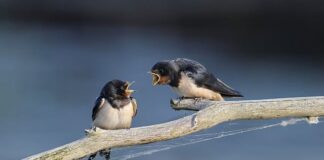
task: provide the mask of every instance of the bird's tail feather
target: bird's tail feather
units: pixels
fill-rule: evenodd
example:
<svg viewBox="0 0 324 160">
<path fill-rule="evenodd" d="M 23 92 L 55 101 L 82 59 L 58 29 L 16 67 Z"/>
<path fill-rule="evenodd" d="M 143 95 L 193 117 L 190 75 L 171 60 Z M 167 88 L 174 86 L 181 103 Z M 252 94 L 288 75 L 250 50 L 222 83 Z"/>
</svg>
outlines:
<svg viewBox="0 0 324 160">
<path fill-rule="evenodd" d="M 106 149 L 99 151 L 100 156 L 104 157 L 106 160 L 109 160 L 110 158 L 111 149 L 109 148 L 107 149 Z"/>
<path fill-rule="evenodd" d="M 103 157 L 107 160 L 111 159 L 110 158 L 110 154 L 111 150 L 109 147 L 108 149 L 104 149 L 99 151 L 99 155 Z M 95 153 L 90 155 L 88 159 L 89 160 L 93 160 L 96 156 L 98 152 Z"/>
<path fill-rule="evenodd" d="M 88 159 L 88 160 L 92 160 L 96 157 L 97 153 L 98 152 L 95 153 L 90 155 Z"/>
</svg>

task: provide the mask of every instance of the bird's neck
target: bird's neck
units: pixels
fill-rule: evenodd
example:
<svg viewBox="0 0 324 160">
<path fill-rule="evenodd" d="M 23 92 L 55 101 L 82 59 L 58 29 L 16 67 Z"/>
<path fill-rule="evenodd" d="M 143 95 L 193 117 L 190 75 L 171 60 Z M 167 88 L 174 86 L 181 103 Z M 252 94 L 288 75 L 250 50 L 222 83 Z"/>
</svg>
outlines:
<svg viewBox="0 0 324 160">
<path fill-rule="evenodd" d="M 178 87 L 179 86 L 180 78 L 181 80 L 181 75 L 176 72 L 174 72 L 174 73 L 170 75 L 170 80 L 171 80 L 169 84 L 171 87 Z"/>
</svg>

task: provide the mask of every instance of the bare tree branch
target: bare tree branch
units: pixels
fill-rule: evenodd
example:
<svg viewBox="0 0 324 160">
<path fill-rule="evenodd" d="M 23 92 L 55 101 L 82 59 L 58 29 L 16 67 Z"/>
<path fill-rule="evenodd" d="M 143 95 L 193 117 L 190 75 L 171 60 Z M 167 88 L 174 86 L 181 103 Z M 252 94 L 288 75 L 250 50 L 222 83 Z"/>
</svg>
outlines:
<svg viewBox="0 0 324 160">
<path fill-rule="evenodd" d="M 172 100 L 172 106 L 174 109 L 178 109 L 201 110 L 189 116 L 165 123 L 123 130 L 101 130 L 97 132 L 94 132 L 81 139 L 54 149 L 47 151 L 25 158 L 29 160 L 40 159 L 75 159 L 80 158 L 105 148 L 113 148 L 150 143 L 172 139 L 187 135 L 198 131 L 212 127 L 220 123 L 233 120 L 252 119 L 267 119 L 289 117 L 315 117 L 324 115 L 324 97 L 305 97 L 301 98 L 293 98 L 277 99 L 259 100 L 237 101 L 225 101 L 221 102 L 202 100 L 197 102 L 193 100 L 186 99 L 179 102 L 178 100 Z"/>
</svg>

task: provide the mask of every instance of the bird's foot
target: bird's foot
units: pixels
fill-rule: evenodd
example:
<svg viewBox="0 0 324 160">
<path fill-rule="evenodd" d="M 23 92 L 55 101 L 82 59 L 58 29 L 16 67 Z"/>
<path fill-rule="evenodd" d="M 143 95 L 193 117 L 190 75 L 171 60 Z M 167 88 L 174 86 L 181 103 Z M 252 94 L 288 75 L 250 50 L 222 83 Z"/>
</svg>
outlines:
<svg viewBox="0 0 324 160">
<path fill-rule="evenodd" d="M 198 98 L 194 98 L 194 105 L 195 105 L 203 100 L 203 98 L 201 97 L 196 97 Z"/>
<path fill-rule="evenodd" d="M 197 97 L 187 97 L 181 96 L 183 97 L 178 97 L 177 100 L 175 100 L 171 99 L 170 102 L 171 106 L 175 106 L 178 107 L 181 105 L 182 100 L 189 99 L 194 100 L 194 103 L 193 104 L 195 105 L 199 102 L 203 100 L 205 98 Z"/>
<path fill-rule="evenodd" d="M 90 129 L 85 129 L 85 133 L 87 137 L 88 136 L 103 133 L 101 132 L 105 132 L 106 131 L 102 129 L 94 126 Z"/>
<path fill-rule="evenodd" d="M 93 134 L 91 133 L 95 132 L 96 128 L 94 125 L 93 127 L 89 129 L 85 129 L 85 134 L 88 135 Z"/>
<path fill-rule="evenodd" d="M 189 99 L 193 99 L 190 97 L 180 96 L 182 97 L 178 97 L 179 100 L 176 105 L 179 105 L 180 104 L 182 100 Z"/>
<path fill-rule="evenodd" d="M 203 98 L 201 97 L 186 97 L 183 96 L 178 98 L 179 99 L 178 104 L 183 100 L 186 99 L 193 99 L 194 101 L 194 105 L 195 105 L 199 102 L 203 100 Z"/>
<path fill-rule="evenodd" d="M 183 96 L 178 98 L 181 100 L 188 99 L 196 99 L 196 97 L 187 97 Z"/>
</svg>

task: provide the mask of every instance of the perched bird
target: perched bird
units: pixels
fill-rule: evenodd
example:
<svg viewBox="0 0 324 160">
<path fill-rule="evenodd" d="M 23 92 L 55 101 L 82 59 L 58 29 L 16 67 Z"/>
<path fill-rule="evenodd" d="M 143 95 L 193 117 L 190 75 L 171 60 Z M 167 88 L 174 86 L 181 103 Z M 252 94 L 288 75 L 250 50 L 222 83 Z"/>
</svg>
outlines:
<svg viewBox="0 0 324 160">
<path fill-rule="evenodd" d="M 241 93 L 233 89 L 217 78 L 211 73 L 201 64 L 195 61 L 189 59 L 181 58 L 177 58 L 179 59 L 160 61 L 154 65 L 149 73 L 152 75 L 152 85 L 170 85 L 177 94 L 183 98 L 200 98 L 221 101 L 225 99 L 222 97 L 243 97 Z"/>
<path fill-rule="evenodd" d="M 93 126 L 108 130 L 123 129 L 127 129 L 131 127 L 132 120 L 135 116 L 137 112 L 137 104 L 135 99 L 130 95 L 135 91 L 128 88 L 134 83 L 125 82 L 118 80 L 112 80 L 105 85 L 102 89 L 100 95 L 97 99 L 93 108 L 92 113 Z M 99 151 L 100 155 L 105 157 L 106 159 L 110 159 L 110 149 L 108 149 Z M 97 153 L 90 155 L 89 159 L 94 159 Z"/>
</svg>

